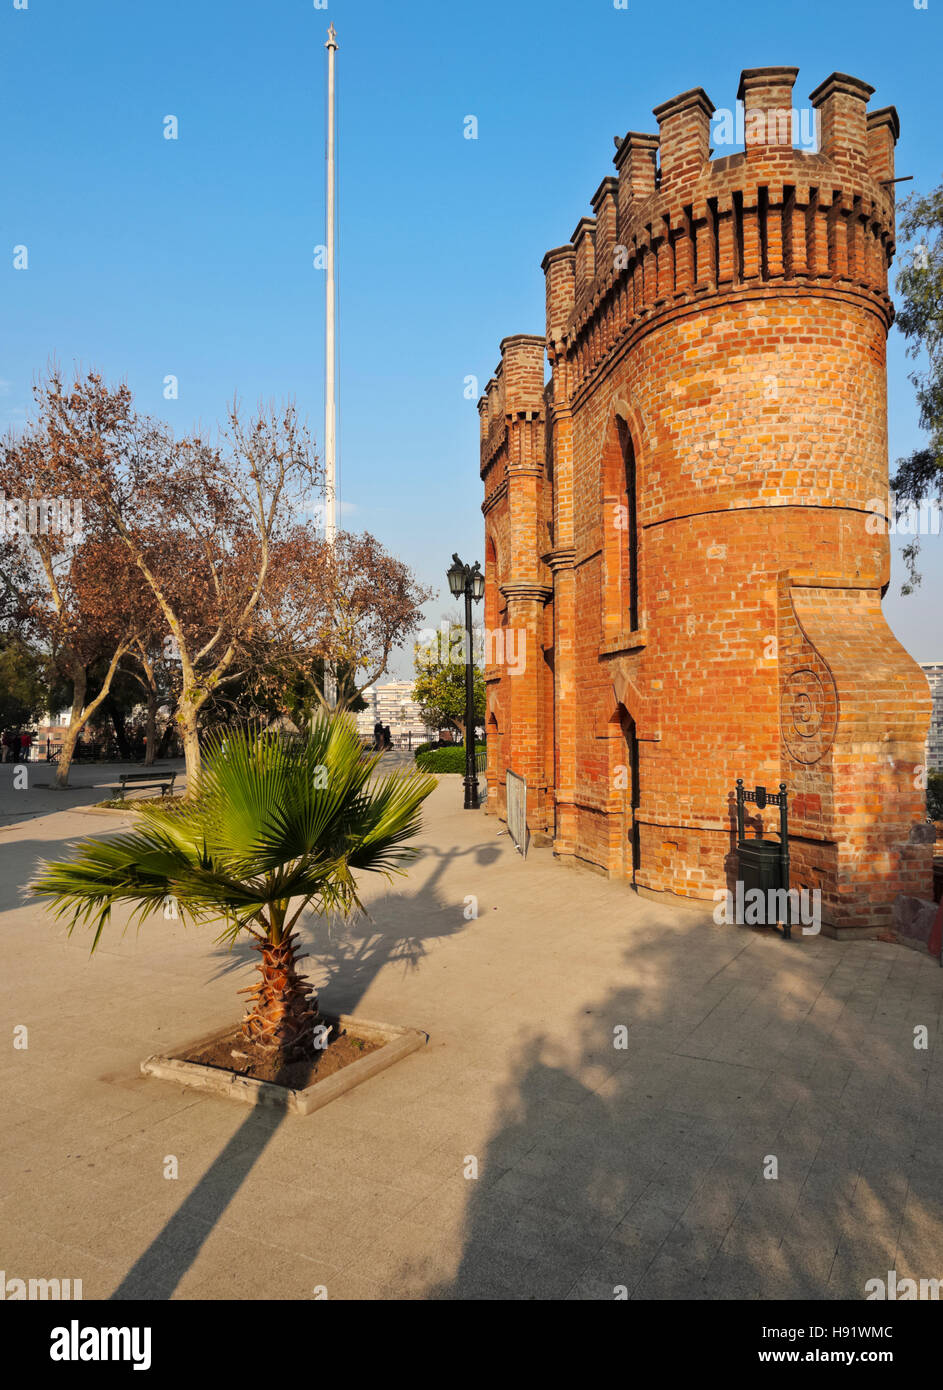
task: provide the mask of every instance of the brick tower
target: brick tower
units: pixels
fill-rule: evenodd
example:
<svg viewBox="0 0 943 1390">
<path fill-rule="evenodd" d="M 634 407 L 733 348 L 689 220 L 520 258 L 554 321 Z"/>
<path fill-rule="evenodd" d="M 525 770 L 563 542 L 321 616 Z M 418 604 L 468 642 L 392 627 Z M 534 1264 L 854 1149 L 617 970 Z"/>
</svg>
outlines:
<svg viewBox="0 0 943 1390">
<path fill-rule="evenodd" d="M 503 815 L 507 769 L 527 777 L 530 833 L 551 837 L 557 857 L 633 881 L 640 890 L 708 900 L 737 878 L 731 795 L 736 780 L 789 788 L 792 887 L 821 888 L 824 931 L 880 929 L 899 891 L 930 898 L 931 848 L 923 839 L 924 795 L 917 780 L 931 708 L 927 681 L 887 627 L 880 604 L 889 579 L 890 547 L 872 513 L 888 496 L 885 348 L 893 313 L 886 282 L 894 247 L 894 149 L 899 129 L 894 107 L 867 111 L 871 86 L 834 72 L 810 96 L 821 138 L 816 153 L 792 147 L 792 67 L 744 70 L 738 95 L 744 106 L 745 151 L 712 160 L 709 135 L 713 106 L 702 88 L 687 91 L 655 109 L 659 134 L 628 133 L 570 241 L 546 253 L 547 337 L 513 336 L 501 342 L 501 364 L 481 401 L 481 470 L 485 489 L 489 811 Z M 553 373 L 544 386 L 544 351 Z"/>
</svg>

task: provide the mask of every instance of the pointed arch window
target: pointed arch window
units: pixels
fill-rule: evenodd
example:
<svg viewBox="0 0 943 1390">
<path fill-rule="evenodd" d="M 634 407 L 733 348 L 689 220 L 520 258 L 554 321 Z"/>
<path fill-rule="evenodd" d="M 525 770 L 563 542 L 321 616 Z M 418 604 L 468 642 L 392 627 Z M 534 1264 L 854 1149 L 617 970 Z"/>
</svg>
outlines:
<svg viewBox="0 0 943 1390">
<path fill-rule="evenodd" d="M 636 454 L 629 426 L 620 415 L 611 421 L 602 460 L 604 595 L 606 640 L 613 640 L 626 633 L 638 631 L 641 623 L 637 467 Z"/>
<path fill-rule="evenodd" d="M 630 432 L 624 420 L 620 418 L 617 422 L 622 458 L 623 498 L 625 509 L 625 526 L 622 563 L 620 567 L 623 575 L 623 607 L 627 612 L 626 622 L 630 631 L 637 631 L 639 627 L 639 572 L 636 458 Z"/>
</svg>

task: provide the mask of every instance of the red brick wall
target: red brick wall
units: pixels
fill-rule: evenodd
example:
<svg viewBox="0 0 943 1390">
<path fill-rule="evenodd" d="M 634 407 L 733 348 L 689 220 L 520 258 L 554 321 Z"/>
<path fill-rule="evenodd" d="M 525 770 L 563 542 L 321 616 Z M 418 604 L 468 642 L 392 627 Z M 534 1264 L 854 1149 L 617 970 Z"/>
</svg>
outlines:
<svg viewBox="0 0 943 1390">
<path fill-rule="evenodd" d="M 707 899 L 737 877 L 730 797 L 736 780 L 790 788 L 793 886 L 821 887 L 826 928 L 884 926 L 898 891 L 930 896 L 930 853 L 911 836 L 925 813 L 915 779 L 930 711 L 926 680 L 883 622 L 879 599 L 889 574 L 888 540 L 868 530 L 869 503 L 887 498 L 885 338 L 892 314 L 886 283 L 894 236 L 892 186 L 896 112 L 866 113 L 868 86 L 836 74 L 812 94 L 822 119 L 823 153 L 796 151 L 754 125 L 745 154 L 707 160 L 710 101 L 699 88 L 656 108 L 661 137 L 629 134 L 615 157 L 619 180 L 605 179 L 570 243 L 545 256 L 550 384 L 544 398 L 538 340 L 505 339 L 501 367 L 482 402 L 486 527 L 497 557 L 488 567 L 489 594 L 505 594 L 508 620 L 529 632 L 527 673 L 489 672 L 489 701 L 502 735 L 489 754 L 494 810 L 503 810 L 503 772 L 511 766 L 534 786 L 535 828 L 553 828 L 556 853 L 618 876 L 632 876 L 628 727 L 638 735 L 638 887 Z M 745 71 L 740 87 L 748 113 L 788 106 L 795 68 Z M 630 622 L 624 457 L 634 452 L 638 529 L 638 623 Z M 657 146 L 661 179 L 651 178 Z"/>
</svg>

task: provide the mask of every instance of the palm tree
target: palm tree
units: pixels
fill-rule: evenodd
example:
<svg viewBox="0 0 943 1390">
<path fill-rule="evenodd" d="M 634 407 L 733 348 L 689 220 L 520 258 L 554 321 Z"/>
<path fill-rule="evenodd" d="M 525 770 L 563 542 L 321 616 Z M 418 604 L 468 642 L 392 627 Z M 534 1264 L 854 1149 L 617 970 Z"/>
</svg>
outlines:
<svg viewBox="0 0 943 1390">
<path fill-rule="evenodd" d="M 30 890 L 48 901 L 55 916 L 69 918 L 69 934 L 79 923 L 94 929 L 93 952 L 116 903 L 132 903 L 131 921 L 142 921 L 174 904 L 184 920 L 223 920 L 218 940 L 233 943 L 244 931 L 255 938 L 261 980 L 249 990 L 251 1001 L 243 1023 L 243 1037 L 286 1062 L 311 1046 L 318 1005 L 297 966 L 295 926 L 305 909 L 347 913 L 360 906 L 354 870 L 399 874 L 418 852 L 405 843 L 420 829 L 420 805 L 435 785 L 435 778 L 418 773 L 372 778 L 379 758 L 366 758 L 351 720 L 337 714 L 316 718 L 307 737 L 292 740 L 270 733 L 241 732 L 210 736 L 195 798 L 172 810 L 140 805 L 144 824 L 129 834 L 78 843 L 71 860 L 46 864 Z"/>
</svg>

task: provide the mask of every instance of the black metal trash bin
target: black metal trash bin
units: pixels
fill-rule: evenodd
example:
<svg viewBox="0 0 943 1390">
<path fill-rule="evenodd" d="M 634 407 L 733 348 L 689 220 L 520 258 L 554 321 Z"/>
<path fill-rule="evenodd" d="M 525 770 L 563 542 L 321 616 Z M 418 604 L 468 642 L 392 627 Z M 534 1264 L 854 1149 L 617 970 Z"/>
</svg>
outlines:
<svg viewBox="0 0 943 1390">
<path fill-rule="evenodd" d="M 776 891 L 782 887 L 781 878 L 781 854 L 779 841 L 761 839 L 744 841 L 739 848 L 739 861 L 740 877 L 744 885 L 744 894 L 753 889 L 760 889 L 764 894 L 771 890 Z"/>
<path fill-rule="evenodd" d="M 781 783 L 778 794 L 767 793 L 766 788 L 758 785 L 751 793 L 744 789 L 743 780 L 738 778 L 736 787 L 737 809 L 737 823 L 738 877 L 743 884 L 744 899 L 751 890 L 761 890 L 767 903 L 775 900 L 778 908 L 779 899 L 771 900 L 768 895 L 790 889 L 787 805 L 788 794 L 785 783 Z M 780 809 L 780 837 L 778 841 L 760 838 L 747 840 L 745 831 L 744 808 L 746 802 L 753 802 L 760 810 L 769 805 L 778 805 Z M 790 905 L 786 897 L 785 920 L 782 924 L 785 939 L 791 939 Z"/>
</svg>

